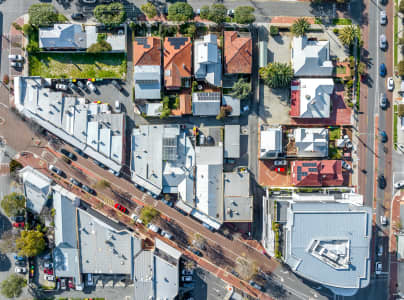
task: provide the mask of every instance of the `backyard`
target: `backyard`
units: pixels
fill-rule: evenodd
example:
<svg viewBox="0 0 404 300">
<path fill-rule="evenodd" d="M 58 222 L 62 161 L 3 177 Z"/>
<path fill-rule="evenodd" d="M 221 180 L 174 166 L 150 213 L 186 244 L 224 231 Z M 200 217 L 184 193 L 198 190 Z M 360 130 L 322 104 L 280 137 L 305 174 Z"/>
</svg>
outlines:
<svg viewBox="0 0 404 300">
<path fill-rule="evenodd" d="M 125 79 L 127 67 L 126 64 L 126 55 L 119 53 L 102 53 L 98 54 L 82 53 L 43 53 L 31 54 L 29 58 L 29 72 L 30 76 L 40 76 L 46 78 L 116 78 Z"/>
</svg>

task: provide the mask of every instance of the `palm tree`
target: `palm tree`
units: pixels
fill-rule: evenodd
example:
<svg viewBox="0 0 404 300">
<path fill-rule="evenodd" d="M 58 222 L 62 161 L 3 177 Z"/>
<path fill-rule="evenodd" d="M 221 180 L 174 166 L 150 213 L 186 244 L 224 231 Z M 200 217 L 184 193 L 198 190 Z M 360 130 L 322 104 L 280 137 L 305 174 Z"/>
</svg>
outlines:
<svg viewBox="0 0 404 300">
<path fill-rule="evenodd" d="M 184 262 L 184 266 L 187 271 L 191 271 L 191 270 L 195 269 L 196 265 L 194 261 L 190 260 L 187 260 Z"/>
<path fill-rule="evenodd" d="M 265 84 L 272 88 L 284 88 L 289 86 L 293 77 L 294 73 L 292 68 L 290 64 L 276 62 L 274 63 L 270 63 L 266 66 L 259 70 L 260 77 L 264 80 Z"/>
<path fill-rule="evenodd" d="M 349 26 L 345 26 L 342 30 L 339 30 L 339 34 L 338 36 L 343 45 L 347 46 L 345 47 L 349 47 L 354 44 L 355 39 L 360 37 L 359 35 L 359 31 L 356 25 L 350 25 Z"/>
<path fill-rule="evenodd" d="M 303 36 L 306 32 L 306 31 L 310 29 L 310 24 L 307 19 L 303 17 L 304 18 L 298 18 L 294 23 L 291 28 L 291 31 L 294 35 L 299 36 Z"/>
</svg>

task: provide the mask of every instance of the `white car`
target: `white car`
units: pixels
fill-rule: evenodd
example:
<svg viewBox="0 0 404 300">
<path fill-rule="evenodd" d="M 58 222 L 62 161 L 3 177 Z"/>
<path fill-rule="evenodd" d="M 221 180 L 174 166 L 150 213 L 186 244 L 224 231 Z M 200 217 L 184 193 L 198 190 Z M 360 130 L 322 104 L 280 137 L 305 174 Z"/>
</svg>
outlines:
<svg viewBox="0 0 404 300">
<path fill-rule="evenodd" d="M 386 216 L 380 216 L 380 221 L 381 225 L 387 225 L 387 220 Z"/>
<path fill-rule="evenodd" d="M 376 262 L 375 270 L 375 274 L 378 275 L 380 275 L 382 271 L 382 263 L 380 262 Z"/>
<path fill-rule="evenodd" d="M 59 90 L 67 91 L 68 90 L 68 86 L 65 84 L 56 84 L 55 88 Z"/>
<path fill-rule="evenodd" d="M 400 181 L 396 183 L 395 182 L 394 187 L 396 189 L 400 189 L 404 188 L 404 181 Z"/>
<path fill-rule="evenodd" d="M 89 4 L 93 4 L 97 2 L 97 0 L 82 0 L 83 3 Z"/>
<path fill-rule="evenodd" d="M 193 275 L 194 271 L 195 270 L 189 270 L 183 269 L 182 271 L 182 275 Z"/>
<path fill-rule="evenodd" d="M 190 275 L 186 276 L 183 276 L 181 277 L 181 281 L 186 282 L 191 282 L 192 280 L 192 276 L 188 276 Z"/>
<path fill-rule="evenodd" d="M 138 216 L 136 214 L 132 214 L 131 217 L 135 222 L 138 220 Z"/>
<path fill-rule="evenodd" d="M 394 82 L 393 77 L 389 77 L 387 80 L 387 88 L 389 91 L 393 91 L 394 89 Z"/>
<path fill-rule="evenodd" d="M 166 237 L 166 238 L 171 240 L 173 236 L 168 232 L 163 230 L 161 233 L 162 236 Z"/>
<path fill-rule="evenodd" d="M 158 233 L 160 230 L 161 229 L 157 226 L 151 223 L 150 222 L 147 226 L 150 230 L 156 233 Z"/>
<path fill-rule="evenodd" d="M 52 269 L 53 267 L 53 263 L 49 263 L 45 262 L 43 265 L 44 268 Z"/>
<path fill-rule="evenodd" d="M 95 85 L 94 86 L 93 82 L 89 81 L 87 81 L 87 85 L 90 90 L 90 91 L 95 92 L 97 91 L 97 89 Z"/>
<path fill-rule="evenodd" d="M 352 169 L 351 165 L 347 163 L 347 162 L 343 160 L 342 163 L 342 168 L 343 168 L 349 171 Z"/>
<path fill-rule="evenodd" d="M 382 256 L 383 254 L 383 247 L 381 244 L 378 249 L 378 256 Z"/>
<path fill-rule="evenodd" d="M 121 104 L 118 100 L 116 101 L 115 102 L 115 111 L 116 113 L 120 113 L 121 111 Z"/>
<path fill-rule="evenodd" d="M 21 68 L 23 66 L 21 62 L 16 62 L 12 61 L 10 65 L 15 68 Z"/>
<path fill-rule="evenodd" d="M 385 11 L 380 11 L 380 24 L 382 25 L 386 25 L 387 23 L 387 16 Z"/>
<path fill-rule="evenodd" d="M 27 272 L 25 271 L 27 271 L 25 267 L 15 267 L 15 273 L 22 273 L 23 274 Z"/>
<path fill-rule="evenodd" d="M 287 165 L 287 161 L 285 160 L 277 160 L 275 161 L 274 162 L 274 166 L 278 166 Z"/>
<path fill-rule="evenodd" d="M 44 276 L 44 280 L 51 281 L 55 281 L 55 276 L 53 275 L 49 275 L 45 274 Z"/>
<path fill-rule="evenodd" d="M 25 59 L 21 56 L 23 55 L 11 55 L 11 53 L 8 57 L 9 60 L 14 61 L 22 61 Z"/>
</svg>

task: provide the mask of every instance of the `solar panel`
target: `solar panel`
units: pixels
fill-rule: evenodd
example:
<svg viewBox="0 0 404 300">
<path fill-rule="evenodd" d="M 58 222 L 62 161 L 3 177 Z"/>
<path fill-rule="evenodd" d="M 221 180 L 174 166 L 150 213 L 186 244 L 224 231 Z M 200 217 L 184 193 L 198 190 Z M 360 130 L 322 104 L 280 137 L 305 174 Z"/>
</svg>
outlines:
<svg viewBox="0 0 404 300">
<path fill-rule="evenodd" d="M 175 49 L 179 49 L 187 42 L 188 38 L 182 37 L 168 37 L 168 41 L 174 48 Z"/>
<path fill-rule="evenodd" d="M 136 42 L 140 45 L 141 45 L 146 49 L 150 48 L 151 47 L 148 43 L 148 42 L 147 38 L 143 37 L 137 37 L 139 38 L 135 38 Z"/>
<path fill-rule="evenodd" d="M 176 160 L 177 156 L 177 141 L 175 137 L 166 137 L 168 138 L 163 138 L 163 160 Z"/>
<path fill-rule="evenodd" d="M 308 171 L 311 172 L 317 172 L 317 168 L 309 168 Z"/>
<path fill-rule="evenodd" d="M 314 163 L 303 163 L 302 165 L 306 167 L 314 167 L 318 164 Z"/>
<path fill-rule="evenodd" d="M 300 166 L 297 167 L 297 172 L 300 173 L 302 169 L 302 167 Z"/>
<path fill-rule="evenodd" d="M 216 92 L 203 92 L 199 93 L 196 93 L 198 98 L 198 100 L 205 101 L 220 100 L 220 93 Z"/>
<path fill-rule="evenodd" d="M 302 172 L 302 176 L 307 176 L 309 174 L 306 172 Z"/>
<path fill-rule="evenodd" d="M 299 173 L 297 176 L 297 180 L 300 181 L 301 179 L 301 175 Z"/>
<path fill-rule="evenodd" d="M 139 79 L 135 81 L 137 82 L 135 83 L 140 84 L 153 84 L 157 82 L 157 80 L 149 80 L 143 79 Z"/>
</svg>

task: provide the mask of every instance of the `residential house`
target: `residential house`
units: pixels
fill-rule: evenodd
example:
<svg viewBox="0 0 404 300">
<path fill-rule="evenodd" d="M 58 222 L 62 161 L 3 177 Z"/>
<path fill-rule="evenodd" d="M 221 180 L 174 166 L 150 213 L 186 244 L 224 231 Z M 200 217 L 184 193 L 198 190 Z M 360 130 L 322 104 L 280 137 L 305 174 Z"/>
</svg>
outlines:
<svg viewBox="0 0 404 300">
<path fill-rule="evenodd" d="M 112 113 L 109 104 L 89 103 L 83 98 L 57 91 L 44 87 L 46 81 L 38 77 L 14 77 L 14 93 L 15 105 L 19 112 L 27 118 L 32 120 L 48 131 L 57 136 L 72 146 L 81 150 L 89 156 L 100 162 L 113 171 L 119 172 L 122 166 L 124 158 L 125 142 L 125 117 L 124 113 Z"/>
<path fill-rule="evenodd" d="M 194 116 L 217 116 L 220 111 L 220 107 L 221 99 L 220 92 L 196 92 L 192 94 L 192 111 Z"/>
<path fill-rule="evenodd" d="M 135 95 L 135 99 L 156 100 L 161 98 L 161 42 L 159 38 L 153 37 L 136 37 L 133 43 L 133 53 L 134 75 Z"/>
<path fill-rule="evenodd" d="M 302 78 L 297 80 L 292 81 L 291 88 L 291 109 L 290 114 L 292 117 L 303 118 L 329 118 L 330 116 L 331 98 L 334 91 L 334 81 L 330 78 Z"/>
<path fill-rule="evenodd" d="M 330 41 L 324 41 L 310 40 L 305 36 L 294 37 L 292 41 L 291 58 L 295 77 L 332 77 L 333 73 L 333 65 L 330 59 Z"/>
<path fill-rule="evenodd" d="M 171 111 L 171 115 L 174 116 L 179 116 L 188 115 L 192 114 L 192 99 L 190 94 L 186 92 L 183 92 L 179 94 L 179 98 L 180 102 L 179 103 L 179 107 L 176 109 L 172 109 Z"/>
<path fill-rule="evenodd" d="M 190 37 L 166 37 L 164 41 L 163 60 L 164 58 L 164 82 L 166 90 L 177 90 L 183 87 L 191 87 L 191 83 L 192 53 L 192 43 Z"/>
<path fill-rule="evenodd" d="M 19 172 L 20 177 L 22 178 L 24 193 L 26 200 L 26 208 L 32 212 L 38 214 L 40 214 L 44 206 L 47 205 L 49 196 L 51 195 L 51 189 L 52 179 L 49 178 L 42 173 L 35 169 L 30 166 L 27 166 L 22 169 Z"/>
<path fill-rule="evenodd" d="M 288 156 L 307 157 L 328 157 L 328 128 L 297 128 L 292 130 L 291 134 L 289 136 L 289 142 L 286 147 Z"/>
<path fill-rule="evenodd" d="M 222 76 L 221 52 L 217 44 L 217 36 L 213 34 L 209 34 L 204 36 L 203 40 L 196 40 L 194 48 L 194 75 L 196 80 L 203 80 L 207 83 L 213 86 L 217 87 L 221 87 Z"/>
<path fill-rule="evenodd" d="M 261 126 L 260 135 L 260 148 L 259 159 L 276 159 L 282 155 L 283 151 L 283 138 L 282 127 Z"/>
<path fill-rule="evenodd" d="M 242 33 L 235 31 L 224 31 L 224 74 L 251 74 L 252 64 L 252 41 L 250 33 Z"/>
<path fill-rule="evenodd" d="M 291 161 L 291 168 L 292 186 L 341 186 L 344 182 L 342 171 L 342 160 L 320 160 L 318 161 Z"/>
</svg>

